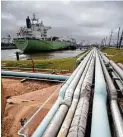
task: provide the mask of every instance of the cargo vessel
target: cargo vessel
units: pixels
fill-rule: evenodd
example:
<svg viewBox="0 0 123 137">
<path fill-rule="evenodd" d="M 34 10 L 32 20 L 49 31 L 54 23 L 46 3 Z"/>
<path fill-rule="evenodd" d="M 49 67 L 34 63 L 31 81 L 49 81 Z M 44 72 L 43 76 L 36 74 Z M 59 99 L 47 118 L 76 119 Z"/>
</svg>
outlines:
<svg viewBox="0 0 123 137">
<path fill-rule="evenodd" d="M 73 44 L 71 44 L 75 41 L 72 39 L 73 41 L 61 39 L 60 38 L 55 36 L 53 37 L 47 37 L 47 31 L 52 28 L 49 26 L 44 26 L 43 22 L 42 20 L 39 24 L 39 20 L 40 19 L 36 18 L 35 14 L 33 14 L 33 18 L 31 19 L 30 20 L 29 15 L 26 19 L 26 27 L 21 27 L 18 33 L 17 34 L 17 38 L 14 38 L 13 41 L 14 45 L 15 44 L 17 48 L 27 53 L 28 52 L 32 52 L 49 51 L 58 50 L 67 49 L 71 47 L 74 48 Z"/>
</svg>

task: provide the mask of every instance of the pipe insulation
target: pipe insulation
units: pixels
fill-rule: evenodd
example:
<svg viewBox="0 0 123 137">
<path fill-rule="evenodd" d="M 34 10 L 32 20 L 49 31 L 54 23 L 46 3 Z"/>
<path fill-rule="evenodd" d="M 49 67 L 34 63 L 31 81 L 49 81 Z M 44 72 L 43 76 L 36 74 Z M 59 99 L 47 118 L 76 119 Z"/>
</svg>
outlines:
<svg viewBox="0 0 123 137">
<path fill-rule="evenodd" d="M 120 77 L 123 81 L 123 70 L 119 67 L 111 60 L 110 59 L 110 63 L 113 68 Z"/>
<path fill-rule="evenodd" d="M 61 103 L 63 99 L 67 89 L 68 89 L 68 86 L 69 88 L 73 80 L 77 75 L 82 68 L 82 70 L 84 69 L 87 62 L 90 57 L 90 56 L 92 53 L 92 51 L 91 51 L 80 64 L 72 74 L 65 84 L 64 84 L 60 90 L 58 99 L 57 100 L 53 106 L 43 120 L 39 125 L 35 131 L 34 132 L 32 136 L 33 137 L 41 137 L 45 131 L 52 119 L 56 113 L 59 107 L 59 106 Z M 59 124 L 59 120 L 58 118 L 58 122 Z M 64 113 L 66 113 L 65 110 Z M 55 127 L 56 129 L 56 124 Z M 62 110 L 62 107 L 61 108 Z"/>
<path fill-rule="evenodd" d="M 74 116 L 72 120 L 71 126 L 70 127 L 69 132 L 67 136 L 68 137 L 84 137 L 85 135 L 87 121 L 89 106 L 89 101 L 91 89 L 92 84 L 93 80 L 94 69 L 94 65 L 95 59 L 94 54 L 92 59 L 86 75 L 82 85 L 81 87 L 81 91 L 79 100 L 76 111 L 75 112 Z M 61 133 L 61 136 L 58 137 L 63 137 Z"/>
<path fill-rule="evenodd" d="M 23 78 L 24 77 L 29 79 L 30 77 L 30 79 L 33 78 L 44 79 L 51 80 L 55 80 L 64 81 L 69 78 L 69 76 L 57 75 L 52 74 L 48 74 L 34 73 L 24 72 L 20 72 L 6 71 L 1 71 L 1 76 L 2 76 L 6 77 L 4 76 L 8 77 L 20 77 L 18 78 L 22 77 Z"/>
<path fill-rule="evenodd" d="M 91 133 L 91 137 L 111 137 L 109 122 L 108 118 L 106 102 L 107 102 L 107 96 L 106 85 L 103 73 L 100 62 L 99 57 L 97 53 L 97 49 L 96 52 L 96 58 L 95 75 L 95 83 L 94 96 L 93 101 L 92 116 Z"/>
<path fill-rule="evenodd" d="M 111 112 L 112 115 L 115 128 L 117 136 L 118 137 L 123 137 L 123 120 L 118 107 L 117 100 L 117 91 L 109 74 L 102 60 L 101 61 L 101 57 L 100 59 L 102 66 L 102 67 L 104 74 L 107 84 L 109 92 L 110 100 L 111 111 L 112 113 Z"/>
<path fill-rule="evenodd" d="M 79 82 L 75 90 L 72 103 L 71 107 L 70 107 L 68 112 L 62 125 L 58 134 L 58 137 L 66 137 L 71 123 L 76 109 L 79 99 L 81 89 L 83 81 L 85 77 L 89 67 L 91 61 L 91 57 L 87 64 L 85 69 Z"/>
</svg>

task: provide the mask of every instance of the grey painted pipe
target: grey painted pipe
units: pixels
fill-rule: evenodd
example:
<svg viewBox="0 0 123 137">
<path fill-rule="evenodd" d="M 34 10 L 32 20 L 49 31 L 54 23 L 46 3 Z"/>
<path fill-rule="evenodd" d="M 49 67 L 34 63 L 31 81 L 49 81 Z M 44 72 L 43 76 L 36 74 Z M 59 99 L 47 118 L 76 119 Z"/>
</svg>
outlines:
<svg viewBox="0 0 123 137">
<path fill-rule="evenodd" d="M 116 73 L 115 72 L 111 72 L 112 75 L 114 80 L 115 80 L 116 83 L 118 87 L 122 93 L 123 95 L 123 85 L 119 79 Z"/>
<path fill-rule="evenodd" d="M 69 76 L 57 75 L 52 74 L 48 74 L 34 73 L 24 72 L 20 72 L 6 71 L 1 71 L 1 76 L 6 76 L 10 77 L 8 76 L 12 77 L 10 76 L 18 77 L 22 77 L 23 79 L 23 77 L 27 78 L 25 77 L 30 78 L 34 78 L 51 80 L 55 80 L 64 81 L 69 78 Z"/>
<path fill-rule="evenodd" d="M 114 70 L 115 70 L 122 80 L 123 80 L 123 70 L 119 67 L 111 60 L 110 59 L 110 63 Z"/>
<path fill-rule="evenodd" d="M 88 70 L 90 64 L 91 58 L 90 58 L 83 73 L 81 78 L 78 84 L 76 89 L 75 90 L 72 103 L 71 107 L 70 107 L 68 112 L 62 125 L 59 132 L 57 137 L 66 137 L 71 123 L 76 109 L 79 99 L 81 88 L 83 81 Z"/>
<path fill-rule="evenodd" d="M 104 74 L 106 80 L 110 95 L 110 100 L 111 98 L 110 103 L 111 109 L 113 120 L 115 126 L 117 137 L 123 137 L 123 122 L 122 117 L 119 110 L 117 103 L 117 91 L 108 72 L 102 60 L 101 61 L 101 62 Z"/>
<path fill-rule="evenodd" d="M 70 106 L 71 105 L 73 93 L 78 83 L 83 72 L 89 58 L 90 58 L 90 54 L 87 58 L 86 56 L 85 58 L 82 64 L 83 64 L 81 68 L 74 78 L 72 82 L 70 84 L 67 90 L 66 90 L 64 99 L 57 112 L 52 120 L 50 124 L 46 130 L 43 136 L 44 137 L 54 137 L 56 136 L 61 125 Z"/>
<path fill-rule="evenodd" d="M 69 132 L 67 137 L 85 137 L 86 126 L 87 122 L 88 113 L 89 105 L 89 101 L 91 89 L 93 79 L 94 67 L 94 59 L 95 61 L 94 57 L 91 62 L 88 70 L 83 83 L 82 86 L 80 96 L 79 102 L 77 106 L 77 108 L 74 115 L 71 126 L 70 127 Z M 62 135 L 59 137 L 63 137 Z"/>
<path fill-rule="evenodd" d="M 64 84 L 60 90 L 59 96 L 57 100 L 53 106 L 43 120 L 39 125 L 35 131 L 34 132 L 32 136 L 33 137 L 41 137 L 45 131 L 52 119 L 56 113 L 62 100 L 63 100 L 65 93 L 70 84 L 80 69 L 83 65 L 83 64 L 88 57 L 89 59 L 89 55 L 90 57 L 92 50 L 87 56 L 80 64 L 72 74 L 65 84 Z"/>
<path fill-rule="evenodd" d="M 117 63 L 119 67 L 123 70 L 123 64 L 119 63 Z"/>
<path fill-rule="evenodd" d="M 107 111 L 107 107 L 106 104 L 107 100 L 107 96 L 106 85 L 103 73 L 100 62 L 99 57 L 96 51 L 96 58 L 95 75 L 95 84 L 93 104 L 92 112 L 92 116 L 91 133 L 91 137 L 111 137 L 111 135 L 109 123 Z"/>
</svg>

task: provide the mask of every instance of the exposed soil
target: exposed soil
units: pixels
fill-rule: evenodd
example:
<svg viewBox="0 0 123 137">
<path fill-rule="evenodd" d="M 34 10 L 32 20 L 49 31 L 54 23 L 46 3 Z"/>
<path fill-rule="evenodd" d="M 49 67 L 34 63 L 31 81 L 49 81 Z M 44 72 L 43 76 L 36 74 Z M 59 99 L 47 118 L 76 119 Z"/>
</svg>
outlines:
<svg viewBox="0 0 123 137">
<path fill-rule="evenodd" d="M 5 110 L 4 117 L 2 123 L 2 137 L 18 137 L 17 133 L 21 126 L 20 123 L 20 119 L 23 118 L 27 118 L 27 120 L 31 117 L 42 104 L 52 95 L 57 88 L 61 86 L 61 84 L 60 83 L 56 83 L 35 81 L 26 81 L 23 83 L 20 82 L 20 80 L 14 79 L 2 78 L 3 87 L 5 90 L 5 94 L 7 98 L 7 102 Z M 56 100 L 58 96 L 59 90 L 58 90 L 43 108 L 40 112 L 37 117 L 29 126 L 31 132 L 34 131 L 35 127 L 40 123 L 38 123 L 39 119 L 41 121 L 47 113 L 52 106 Z"/>
</svg>

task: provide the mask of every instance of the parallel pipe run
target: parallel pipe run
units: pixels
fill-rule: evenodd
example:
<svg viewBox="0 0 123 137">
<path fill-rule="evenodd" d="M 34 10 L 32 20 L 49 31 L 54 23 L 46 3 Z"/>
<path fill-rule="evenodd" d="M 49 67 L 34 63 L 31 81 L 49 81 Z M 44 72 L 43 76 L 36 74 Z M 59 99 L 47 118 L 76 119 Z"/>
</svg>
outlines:
<svg viewBox="0 0 123 137">
<path fill-rule="evenodd" d="M 104 73 L 104 76 L 106 80 L 106 82 L 108 86 L 109 92 L 109 96 L 111 100 L 117 100 L 117 90 L 116 90 L 111 78 L 110 77 L 110 76 L 101 58 L 99 54 L 101 65 L 102 65 L 102 69 Z"/>
<path fill-rule="evenodd" d="M 62 100 L 63 100 L 65 93 L 65 92 L 72 81 L 82 66 L 83 67 L 85 66 L 82 64 L 86 64 L 83 62 L 86 62 L 89 58 L 92 52 L 90 52 L 86 57 L 80 64 L 72 74 L 65 84 L 64 84 L 60 90 L 59 96 L 57 100 L 53 106 L 43 120 L 39 125 L 38 127 L 33 134 L 32 137 L 41 137 L 45 131 L 47 127 L 57 111 Z"/>
<path fill-rule="evenodd" d="M 123 64 L 119 63 L 117 63 L 119 67 L 123 70 Z"/>
<path fill-rule="evenodd" d="M 111 60 L 110 59 L 110 63 L 114 70 L 115 70 L 122 80 L 123 80 L 123 70 L 119 67 Z"/>
<path fill-rule="evenodd" d="M 77 85 L 84 70 L 89 58 L 90 58 L 90 53 L 87 59 L 87 57 L 85 58 L 83 63 L 81 64 L 83 64 L 79 71 L 74 78 L 70 84 L 67 90 L 66 89 L 64 100 L 63 100 L 61 105 L 60 105 L 59 109 L 54 117 L 51 122 L 44 134 L 43 137 L 54 137 L 56 136 L 61 125 L 63 121 L 68 110 L 71 105 L 73 93 Z"/>
<path fill-rule="evenodd" d="M 71 107 L 70 107 L 68 112 L 62 125 L 58 134 L 58 137 L 66 137 L 71 123 L 76 109 L 79 99 L 81 87 L 86 74 L 88 70 L 90 64 L 91 58 L 90 58 L 83 73 L 81 78 L 75 90 L 72 103 Z"/>
<path fill-rule="evenodd" d="M 57 75 L 52 74 L 48 74 L 34 73 L 24 72 L 20 72 L 6 71 L 1 71 L 1 76 L 2 76 L 6 77 L 4 76 L 9 77 L 16 77 L 14 78 L 19 77 L 30 79 L 33 78 L 42 79 L 46 79 L 47 81 L 50 80 L 48 81 L 55 80 L 64 81 L 69 78 L 69 76 Z"/>
<path fill-rule="evenodd" d="M 111 135 L 110 130 L 108 117 L 106 103 L 107 98 L 106 85 L 105 80 L 103 74 L 103 73 L 100 62 L 98 54 L 96 52 L 96 58 L 95 75 L 95 90 L 93 102 L 92 117 L 91 133 L 91 137 L 111 137 Z"/>
<path fill-rule="evenodd" d="M 110 102 L 111 109 L 113 120 L 115 126 L 117 137 L 123 137 L 123 122 L 122 117 L 119 110 L 117 102 L 117 91 L 114 85 L 108 72 L 102 60 L 101 61 L 101 57 L 100 59 L 102 66 L 104 74 L 107 84 L 109 90 Z"/>
<path fill-rule="evenodd" d="M 94 56 L 91 62 L 88 70 L 82 85 L 81 90 L 79 102 L 77 106 L 77 108 L 74 115 L 71 126 L 70 127 L 69 132 L 67 137 L 84 137 L 85 135 L 87 121 L 88 113 L 89 105 L 89 101 L 91 89 L 93 79 L 94 67 L 94 61 L 95 59 Z M 62 135 L 58 137 L 63 137 Z"/>
</svg>

